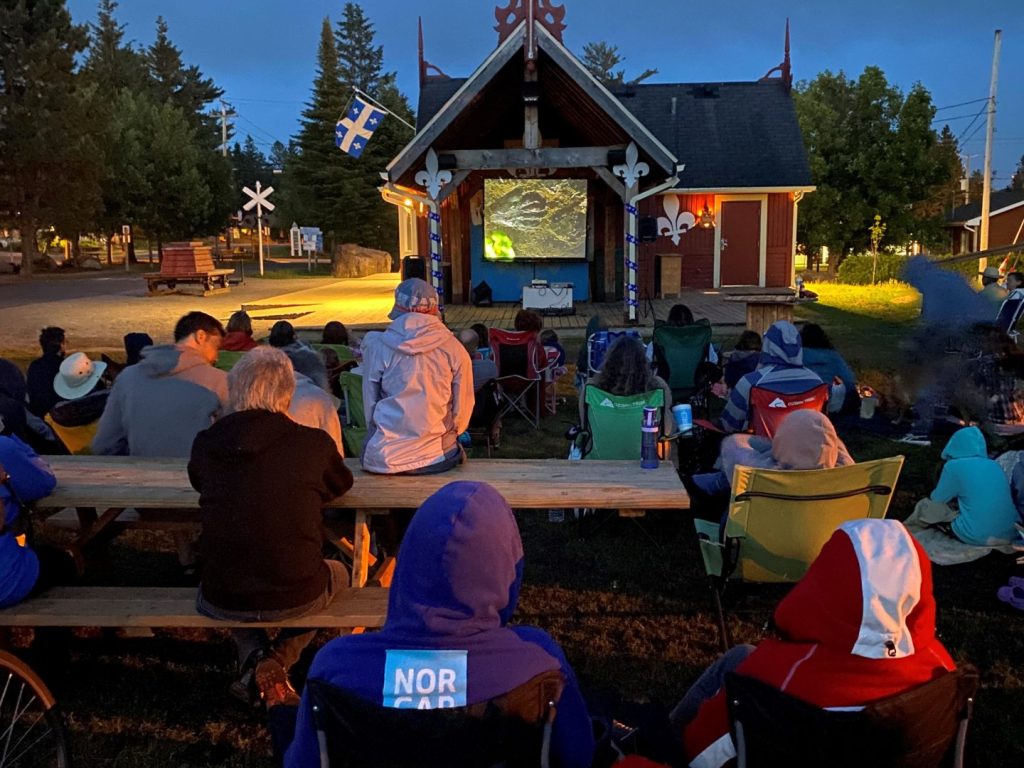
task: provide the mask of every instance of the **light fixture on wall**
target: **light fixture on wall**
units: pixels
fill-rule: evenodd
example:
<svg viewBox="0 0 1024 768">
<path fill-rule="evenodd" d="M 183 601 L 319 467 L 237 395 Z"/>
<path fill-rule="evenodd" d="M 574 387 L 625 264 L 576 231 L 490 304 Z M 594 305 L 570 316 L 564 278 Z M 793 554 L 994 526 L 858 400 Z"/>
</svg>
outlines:
<svg viewBox="0 0 1024 768">
<path fill-rule="evenodd" d="M 713 228 L 715 225 L 715 218 L 713 213 L 709 208 L 707 204 L 705 203 L 699 217 L 699 223 L 702 228 Z"/>
</svg>

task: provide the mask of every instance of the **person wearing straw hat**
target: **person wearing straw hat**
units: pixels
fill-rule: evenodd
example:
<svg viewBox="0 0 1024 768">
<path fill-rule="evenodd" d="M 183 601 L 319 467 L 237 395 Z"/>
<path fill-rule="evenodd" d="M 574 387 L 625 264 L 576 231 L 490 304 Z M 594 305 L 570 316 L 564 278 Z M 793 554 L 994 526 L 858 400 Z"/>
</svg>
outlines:
<svg viewBox="0 0 1024 768">
<path fill-rule="evenodd" d="M 982 285 L 981 295 L 992 303 L 998 308 L 1007 297 L 1007 291 L 999 283 L 1001 276 L 999 268 L 992 266 L 988 266 L 980 273 Z"/>
<path fill-rule="evenodd" d="M 79 426 L 97 421 L 103 413 L 110 391 L 103 385 L 102 376 L 107 367 L 106 363 L 92 360 L 84 353 L 77 352 L 65 357 L 54 380 L 54 390 L 60 399 L 50 412 L 50 417 L 63 426 Z"/>
</svg>

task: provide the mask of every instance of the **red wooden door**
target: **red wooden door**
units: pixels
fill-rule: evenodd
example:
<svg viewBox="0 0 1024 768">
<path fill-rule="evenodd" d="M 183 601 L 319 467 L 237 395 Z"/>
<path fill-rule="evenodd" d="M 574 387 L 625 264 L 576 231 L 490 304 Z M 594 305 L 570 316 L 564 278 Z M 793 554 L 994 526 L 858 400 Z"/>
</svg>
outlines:
<svg viewBox="0 0 1024 768">
<path fill-rule="evenodd" d="M 743 286 L 759 285 L 761 201 L 737 201 L 723 203 L 720 213 L 721 239 L 720 284 L 724 286 L 738 285 Z"/>
</svg>

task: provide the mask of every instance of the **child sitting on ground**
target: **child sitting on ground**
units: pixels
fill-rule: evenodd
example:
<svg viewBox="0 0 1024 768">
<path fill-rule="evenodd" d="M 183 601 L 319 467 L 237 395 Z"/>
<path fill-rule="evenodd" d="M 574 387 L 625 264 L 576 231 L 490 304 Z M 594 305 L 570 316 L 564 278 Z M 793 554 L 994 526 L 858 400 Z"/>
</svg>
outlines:
<svg viewBox="0 0 1024 768">
<path fill-rule="evenodd" d="M 1020 519 L 1012 498 L 1009 481 L 998 463 L 988 457 L 984 435 L 976 426 L 969 426 L 954 432 L 940 456 L 946 461 L 936 486 L 929 497 L 919 501 L 906 525 L 912 532 L 930 526 L 940 527 L 960 542 L 977 546 L 993 546 L 1008 543 L 1016 538 L 1014 523 Z M 949 505 L 955 501 L 958 510 Z"/>
</svg>

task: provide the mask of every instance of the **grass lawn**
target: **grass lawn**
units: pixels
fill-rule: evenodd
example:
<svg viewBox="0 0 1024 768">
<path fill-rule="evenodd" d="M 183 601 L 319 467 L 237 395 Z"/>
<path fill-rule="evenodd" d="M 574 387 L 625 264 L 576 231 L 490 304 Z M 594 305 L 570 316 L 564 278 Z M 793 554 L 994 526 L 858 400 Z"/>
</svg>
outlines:
<svg viewBox="0 0 1024 768">
<path fill-rule="evenodd" d="M 543 511 L 518 512 L 526 554 L 526 579 L 516 620 L 545 627 L 563 646 L 595 711 L 628 719 L 631 708 L 641 705 L 671 705 L 717 653 L 717 631 L 690 518 L 683 512 L 658 512 L 638 521 L 607 518 L 583 540 L 575 522 L 551 523 Z M 258 715 L 242 710 L 226 693 L 232 677 L 232 646 L 225 633 L 158 631 L 157 639 L 125 639 L 90 630 L 58 645 L 67 653 L 43 652 L 44 668 L 70 718 L 79 766 L 270 766 L 269 743 Z M 1024 731 L 1019 714 L 1024 708 L 1024 614 L 1013 613 L 995 599 L 995 590 L 1016 570 L 1011 559 L 992 556 L 971 565 L 935 569 L 941 637 L 957 660 L 978 665 L 983 681 L 969 747 L 969 766 L 1024 766 Z M 800 318 L 821 323 L 862 378 L 887 393 L 887 383 L 899 362 L 898 343 L 916 314 L 916 293 L 900 285 L 865 287 L 814 285 L 821 301 L 798 308 Z M 173 584 L 177 571 L 170 539 L 139 531 L 116 542 L 105 565 L 91 577 L 98 583 Z M 863 460 L 903 453 L 907 459 L 892 511 L 902 518 L 932 485 L 940 449 L 901 445 L 855 430 L 843 435 L 854 457 Z M 565 377 L 558 415 L 546 418 L 538 432 L 521 421 L 507 421 L 497 457 L 564 457 L 564 430 L 576 420 L 576 398 Z M 731 624 L 736 641 L 757 642 L 780 590 L 754 590 L 732 598 Z M 733 338 L 716 339 L 731 347 Z"/>
</svg>

